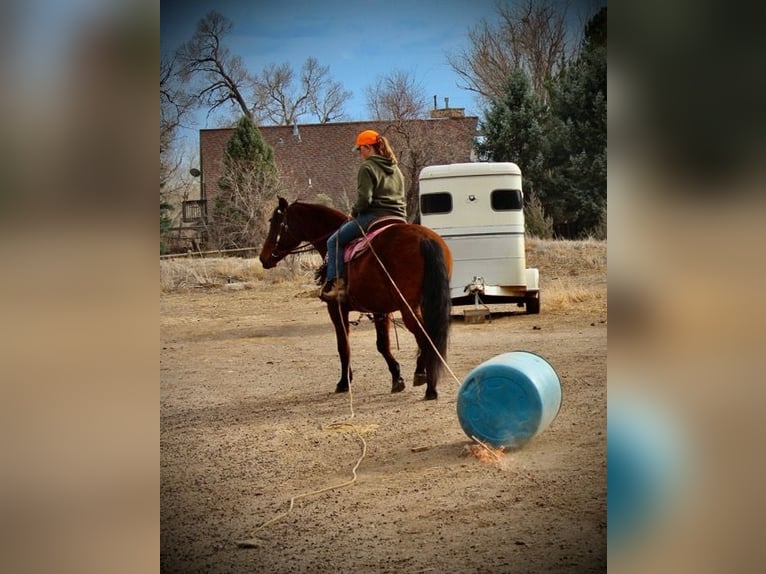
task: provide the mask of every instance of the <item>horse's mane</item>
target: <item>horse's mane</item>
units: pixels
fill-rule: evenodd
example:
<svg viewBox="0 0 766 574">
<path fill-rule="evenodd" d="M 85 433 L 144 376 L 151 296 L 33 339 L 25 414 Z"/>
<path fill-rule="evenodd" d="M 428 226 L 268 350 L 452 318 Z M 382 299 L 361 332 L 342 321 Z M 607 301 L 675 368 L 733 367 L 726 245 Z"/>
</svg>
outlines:
<svg viewBox="0 0 766 574">
<path fill-rule="evenodd" d="M 296 200 L 292 205 L 298 205 L 305 206 L 317 211 L 324 212 L 328 217 L 332 215 L 336 217 L 346 217 L 345 213 L 337 209 L 322 204 L 304 201 L 305 200 Z"/>
</svg>

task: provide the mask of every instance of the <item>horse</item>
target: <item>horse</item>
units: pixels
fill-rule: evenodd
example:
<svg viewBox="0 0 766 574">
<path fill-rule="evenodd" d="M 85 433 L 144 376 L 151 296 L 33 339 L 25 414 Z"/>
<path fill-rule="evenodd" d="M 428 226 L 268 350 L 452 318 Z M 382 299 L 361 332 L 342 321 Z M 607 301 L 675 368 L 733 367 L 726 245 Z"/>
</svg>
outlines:
<svg viewBox="0 0 766 574">
<path fill-rule="evenodd" d="M 370 240 L 370 248 L 346 265 L 347 295 L 344 302 L 327 301 L 327 310 L 334 326 L 341 367 L 341 377 L 335 388 L 336 393 L 348 392 L 353 376 L 350 366 L 349 311 L 356 311 L 372 314 L 377 334 L 376 348 L 384 358 L 392 378 L 392 394 L 406 389 L 399 364 L 391 354 L 389 332 L 392 312 L 400 311 L 405 326 L 415 337 L 419 349 L 412 386 L 426 385 L 425 400 L 438 399 L 437 384 L 446 358 L 451 315 L 450 281 L 452 270 L 452 258 L 448 247 L 441 237 L 429 228 L 401 221 L 386 228 Z M 340 211 L 323 205 L 298 201 L 289 204 L 286 199 L 278 196 L 278 204 L 270 217 L 269 230 L 260 254 L 260 261 L 265 269 L 273 268 L 289 254 L 315 249 L 324 259 L 327 253 L 327 238 L 350 218 Z"/>
</svg>

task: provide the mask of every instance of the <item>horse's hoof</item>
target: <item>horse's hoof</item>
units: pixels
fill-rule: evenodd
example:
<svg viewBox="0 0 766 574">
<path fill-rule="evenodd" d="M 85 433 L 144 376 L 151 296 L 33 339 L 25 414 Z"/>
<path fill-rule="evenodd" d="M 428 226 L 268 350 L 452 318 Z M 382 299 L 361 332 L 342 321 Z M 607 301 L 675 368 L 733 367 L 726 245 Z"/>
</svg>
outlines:
<svg viewBox="0 0 766 574">
<path fill-rule="evenodd" d="M 424 400 L 435 400 L 438 398 L 438 394 L 435 390 L 431 391 L 427 390 L 425 395 Z"/>
<path fill-rule="evenodd" d="M 413 386 L 420 386 L 427 383 L 427 375 L 424 373 L 415 373 L 413 379 Z"/>
<path fill-rule="evenodd" d="M 338 384 L 335 389 L 335 393 L 344 393 L 348 392 L 349 388 L 348 385 L 342 385 Z"/>
<path fill-rule="evenodd" d="M 398 381 L 392 383 L 392 386 L 391 393 L 396 393 L 401 392 L 405 390 L 405 384 L 403 379 L 399 377 Z"/>
</svg>

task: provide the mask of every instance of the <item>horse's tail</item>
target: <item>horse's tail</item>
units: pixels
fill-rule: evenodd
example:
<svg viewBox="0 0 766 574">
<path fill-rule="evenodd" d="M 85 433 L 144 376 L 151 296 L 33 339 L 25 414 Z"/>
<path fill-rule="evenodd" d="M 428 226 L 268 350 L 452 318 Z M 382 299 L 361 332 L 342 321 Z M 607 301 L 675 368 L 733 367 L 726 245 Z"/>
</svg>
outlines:
<svg viewBox="0 0 766 574">
<path fill-rule="evenodd" d="M 450 279 L 448 273 L 444 253 L 439 243 L 432 239 L 424 239 L 421 243 L 421 251 L 424 261 L 423 292 L 421 306 L 425 330 L 438 353 L 429 345 L 424 355 L 424 365 L 428 373 L 432 373 L 434 384 L 438 381 L 443 366 L 442 359 L 447 360 L 447 347 L 451 317 Z"/>
</svg>

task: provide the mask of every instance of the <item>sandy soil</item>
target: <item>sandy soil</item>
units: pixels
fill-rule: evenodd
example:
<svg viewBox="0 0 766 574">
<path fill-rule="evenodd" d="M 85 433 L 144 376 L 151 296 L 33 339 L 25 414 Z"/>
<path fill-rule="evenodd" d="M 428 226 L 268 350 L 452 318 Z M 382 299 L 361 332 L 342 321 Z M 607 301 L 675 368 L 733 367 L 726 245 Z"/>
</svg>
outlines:
<svg viewBox="0 0 766 574">
<path fill-rule="evenodd" d="M 606 571 L 606 276 L 581 278 L 604 292 L 600 305 L 587 301 L 558 311 L 546 309 L 544 283 L 541 315 L 524 315 L 514 306 L 494 306 L 491 322 L 469 325 L 462 320 L 462 308 L 454 308 L 448 362 L 457 379 L 446 373 L 440 383 L 438 401 L 423 401 L 424 387 L 411 387 L 416 347 L 412 335 L 400 327 L 392 338 L 408 387 L 403 393 L 390 394 L 390 375 L 375 348 L 374 325 L 363 315 L 351 335 L 354 382 L 351 395 L 333 393 L 340 372 L 333 331 L 324 304 L 310 295 L 310 286 L 295 283 L 261 284 L 246 290 L 217 289 L 161 295 L 161 566 L 163 572 L 322 572 L 577 573 Z M 458 424 L 455 401 L 460 382 L 471 369 L 493 356 L 513 350 L 528 350 L 544 356 L 560 375 L 563 397 L 561 410 L 551 425 L 524 447 L 487 463 L 465 453 L 471 442 Z M 357 479 L 353 484 L 315 493 L 351 481 L 358 462 Z"/>
</svg>

